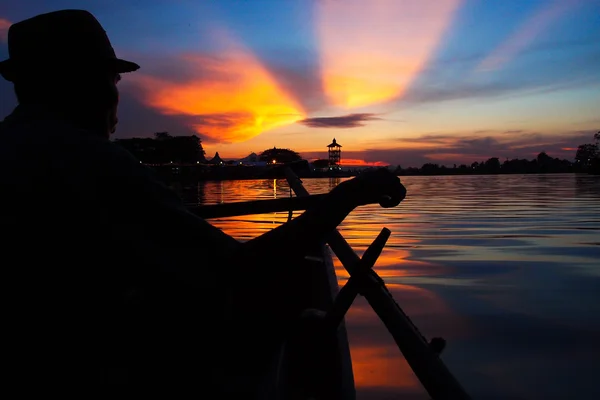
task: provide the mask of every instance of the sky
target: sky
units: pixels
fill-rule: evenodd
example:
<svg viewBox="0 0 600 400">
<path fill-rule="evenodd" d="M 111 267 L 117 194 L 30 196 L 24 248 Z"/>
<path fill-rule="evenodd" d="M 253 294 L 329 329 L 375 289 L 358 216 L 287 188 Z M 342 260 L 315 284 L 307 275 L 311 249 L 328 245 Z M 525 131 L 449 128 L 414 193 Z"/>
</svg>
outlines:
<svg viewBox="0 0 600 400">
<path fill-rule="evenodd" d="M 123 76 L 116 138 L 149 137 L 155 132 L 167 131 L 174 135 L 200 135 L 208 157 L 218 151 L 222 158 L 233 159 L 274 147 L 291 148 L 309 159 L 323 158 L 333 137 L 342 145 L 342 162 L 347 165 L 384 165 L 419 166 L 427 162 L 449 165 L 481 161 L 491 157 L 532 159 L 542 150 L 554 157 L 573 159 L 577 145 L 592 142 L 593 134 L 600 130 L 600 0 L 208 0 L 134 1 L 0 0 L 0 59 L 8 58 L 7 33 L 10 24 L 45 12 L 70 8 L 90 10 L 105 28 L 119 57 L 140 63 L 140 70 Z M 10 83 L 0 79 L 0 119 L 10 113 L 17 103 Z"/>
</svg>

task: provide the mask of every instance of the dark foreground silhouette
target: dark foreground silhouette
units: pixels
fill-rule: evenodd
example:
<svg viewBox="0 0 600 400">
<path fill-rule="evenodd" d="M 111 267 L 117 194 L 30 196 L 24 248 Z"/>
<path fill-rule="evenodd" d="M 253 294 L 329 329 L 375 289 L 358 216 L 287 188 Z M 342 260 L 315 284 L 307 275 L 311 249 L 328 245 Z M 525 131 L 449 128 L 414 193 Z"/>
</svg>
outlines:
<svg viewBox="0 0 600 400">
<path fill-rule="evenodd" d="M 393 208 L 406 194 L 398 178 L 386 169 L 374 170 L 337 186 L 324 199 L 297 218 L 251 241 L 240 243 L 189 211 L 178 197 L 132 155 L 108 139 L 117 126 L 118 83 L 122 74 L 139 69 L 137 64 L 117 58 L 102 27 L 91 14 L 75 9 L 40 15 L 11 26 L 8 37 L 10 59 L 0 63 L 0 74 L 13 84 L 20 105 L 0 124 L 0 182 L 4 188 L 0 203 L 0 217 L 5 234 L 2 244 L 4 305 L 4 363 L 10 367 L 4 380 L 20 387 L 79 386 L 95 387 L 103 383 L 127 383 L 149 390 L 164 386 L 170 390 L 231 393 L 252 399 L 299 313 L 310 304 L 300 293 L 311 276 L 297 277 L 307 254 L 319 253 L 325 239 L 355 206 L 374 203 Z M 251 383 L 236 385 L 236 377 Z"/>
</svg>

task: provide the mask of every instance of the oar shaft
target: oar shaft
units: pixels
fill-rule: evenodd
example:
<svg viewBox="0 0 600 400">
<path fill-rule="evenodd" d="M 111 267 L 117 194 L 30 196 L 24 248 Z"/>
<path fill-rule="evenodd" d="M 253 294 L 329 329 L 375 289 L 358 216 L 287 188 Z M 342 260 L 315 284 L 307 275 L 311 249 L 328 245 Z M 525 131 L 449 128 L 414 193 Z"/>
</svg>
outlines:
<svg viewBox="0 0 600 400">
<path fill-rule="evenodd" d="M 377 274 L 370 269 L 361 280 L 361 289 L 364 296 L 392 335 L 401 352 L 423 386 L 434 400 L 467 400 L 471 398 L 447 368 L 438 355 L 395 301 Z M 330 247 L 351 275 L 360 264 L 360 258 L 336 229 L 326 240 Z M 286 176 L 291 188 L 299 196 L 309 196 L 308 192 L 291 169 L 286 169 Z"/>
<path fill-rule="evenodd" d="M 384 228 L 372 244 L 368 247 L 359 263 L 345 285 L 340 290 L 336 297 L 333 305 L 327 315 L 328 321 L 331 327 L 335 330 L 341 324 L 345 316 L 361 289 L 361 283 L 367 271 L 371 270 L 382 251 L 391 233 L 390 229 Z"/>
</svg>

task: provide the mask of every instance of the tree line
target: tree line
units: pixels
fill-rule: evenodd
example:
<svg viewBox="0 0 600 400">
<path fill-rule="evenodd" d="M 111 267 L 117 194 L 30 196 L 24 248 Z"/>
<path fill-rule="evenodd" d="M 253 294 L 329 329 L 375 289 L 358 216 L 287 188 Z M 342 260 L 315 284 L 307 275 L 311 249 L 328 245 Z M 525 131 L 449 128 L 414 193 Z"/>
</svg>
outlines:
<svg viewBox="0 0 600 400">
<path fill-rule="evenodd" d="M 600 131 L 594 134 L 594 143 L 590 143 L 579 145 L 576 153 L 575 160 L 577 167 L 584 171 L 596 174 L 600 174 Z"/>
<path fill-rule="evenodd" d="M 434 163 L 425 163 L 421 168 L 410 168 L 404 169 L 398 165 L 395 172 L 401 175 L 433 175 L 466 174 L 509 174 L 532 173 L 562 173 L 575 172 L 573 165 L 570 161 L 562 159 L 550 157 L 547 153 L 541 151 L 536 158 L 531 160 L 523 159 L 507 159 L 502 163 L 498 157 L 493 157 L 481 162 L 474 162 L 470 164 L 453 165 L 452 167 L 448 167 Z"/>
<path fill-rule="evenodd" d="M 165 164 L 170 163 L 187 164 L 202 163 L 206 161 L 204 148 L 203 150 L 201 139 L 197 135 L 183 136 L 173 136 L 166 132 L 156 132 L 153 138 L 142 138 L 116 139 L 115 142 L 123 147 L 135 156 L 139 160 L 143 163 L 148 164 Z"/>
<path fill-rule="evenodd" d="M 574 158 L 574 162 L 549 156 L 546 152 L 539 153 L 535 159 L 506 159 L 502 163 L 498 157 L 493 157 L 484 161 L 468 164 L 454 165 L 450 167 L 433 163 L 426 163 L 419 168 L 403 168 L 399 165 L 395 171 L 400 175 L 433 175 L 456 174 L 491 174 L 514 173 L 558 173 L 579 172 L 600 173 L 600 131 L 592 137 L 595 142 L 579 145 Z M 150 164 L 166 164 L 170 163 L 187 164 L 206 163 L 206 159 L 201 139 L 197 136 L 173 136 L 166 132 L 156 132 L 153 138 L 116 139 L 116 143 L 124 147 L 143 163 Z M 258 157 L 260 161 L 280 164 L 303 160 L 301 154 L 289 149 L 272 147 L 261 152 Z M 315 160 L 312 164 L 314 169 L 322 169 L 328 166 L 328 160 Z"/>
<path fill-rule="evenodd" d="M 183 136 L 173 136 L 166 132 L 157 132 L 150 138 L 139 138 L 117 139 L 114 142 L 127 150 L 143 163 L 148 164 L 168 164 L 172 163 L 181 164 L 194 164 L 207 162 L 205 150 L 203 148 L 201 139 L 197 135 Z M 269 163 L 287 163 L 302 160 L 300 154 L 290 149 L 273 147 L 265 150 L 258 155 L 259 160 Z"/>
<path fill-rule="evenodd" d="M 461 174 L 499 174 L 542 173 L 568 173 L 573 172 L 592 173 L 596 174 L 600 173 L 600 131 L 594 135 L 594 143 L 583 144 L 578 147 L 573 162 L 565 159 L 553 158 L 545 152 L 541 152 L 533 160 L 523 159 L 506 159 L 502 163 L 498 157 L 493 157 L 484 161 L 468 164 L 454 165 L 450 167 L 433 163 L 426 163 L 419 168 L 412 167 L 404 169 L 400 165 L 396 169 L 397 175 L 438 175 Z"/>
</svg>

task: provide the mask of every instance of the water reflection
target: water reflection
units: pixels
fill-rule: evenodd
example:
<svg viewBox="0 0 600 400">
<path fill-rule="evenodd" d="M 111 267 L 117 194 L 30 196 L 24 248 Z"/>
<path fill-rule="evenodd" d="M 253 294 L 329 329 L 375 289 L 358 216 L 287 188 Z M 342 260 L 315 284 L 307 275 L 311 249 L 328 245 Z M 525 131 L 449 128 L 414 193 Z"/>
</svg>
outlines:
<svg viewBox="0 0 600 400">
<path fill-rule="evenodd" d="M 169 187 L 179 194 L 182 199 L 184 203 L 190 206 L 197 206 L 201 205 L 206 204 L 205 191 L 204 193 L 205 184 L 204 182 L 192 183 L 193 184 L 187 183 L 183 184 L 178 182 L 170 182 Z"/>
<path fill-rule="evenodd" d="M 376 206 L 360 207 L 340 227 L 341 234 L 361 254 L 385 225 L 393 232 L 376 268 L 389 285 L 395 298 L 426 336 L 444 336 L 449 343 L 442 357 L 475 398 L 526 399 L 569 398 L 574 395 L 600 399 L 600 387 L 595 383 L 600 344 L 592 339 L 600 335 L 600 180 L 592 175 L 547 175 L 402 177 L 409 195 L 399 207 L 387 211 Z M 384 327 L 363 299 L 359 298 L 347 318 L 359 398 L 410 397 L 427 398 Z M 208 204 L 290 196 L 285 180 L 249 180 L 202 183 L 203 203 Z M 220 219 L 211 222 L 239 240 L 248 240 L 286 221 L 287 212 Z M 310 193 L 324 193 L 346 179 L 325 179 L 304 179 L 304 185 Z M 346 283 L 347 275 L 336 259 L 340 284 Z"/>
<path fill-rule="evenodd" d="M 331 190 L 337 186 L 341 182 L 341 178 L 339 177 L 330 177 L 329 180 L 329 190 Z"/>
<path fill-rule="evenodd" d="M 376 394 L 420 394 L 420 398 L 427 398 L 426 394 L 388 332 L 364 298 L 358 298 L 348 315 L 347 322 L 357 388 L 360 393 L 368 393 L 370 398 Z M 428 337 L 441 336 L 452 342 L 460 338 L 469 337 L 465 319 L 455 313 L 444 301 L 432 291 L 414 286 L 395 284 L 388 284 L 389 289 L 397 301 L 418 325 L 420 330 Z"/>
<path fill-rule="evenodd" d="M 366 345 L 354 345 L 353 336 L 351 333 L 350 340 L 352 346 L 351 353 L 353 360 L 353 369 L 356 387 L 365 390 L 372 392 L 407 392 L 422 393 L 425 397 L 425 392 L 420 388 L 420 384 L 414 375 L 410 367 L 402 357 L 394 343 L 385 345 L 380 344 Z"/>
</svg>

